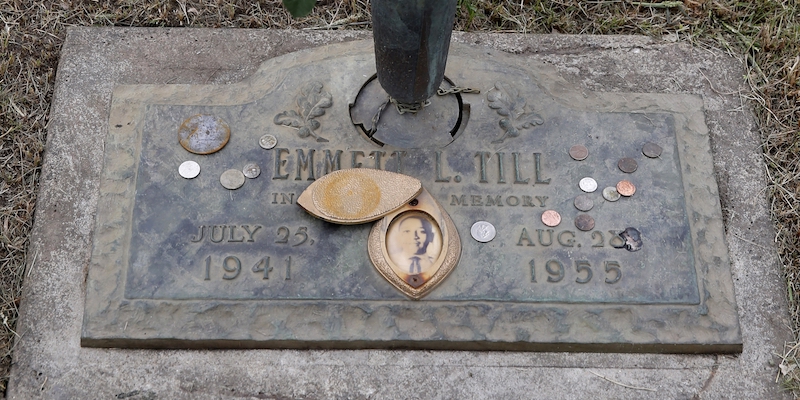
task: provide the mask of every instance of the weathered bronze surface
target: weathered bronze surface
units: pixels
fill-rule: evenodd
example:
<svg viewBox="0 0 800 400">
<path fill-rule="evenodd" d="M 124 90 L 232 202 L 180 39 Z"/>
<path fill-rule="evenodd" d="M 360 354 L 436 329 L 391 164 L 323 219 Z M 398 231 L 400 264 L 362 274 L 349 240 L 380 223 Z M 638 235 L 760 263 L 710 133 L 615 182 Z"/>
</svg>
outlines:
<svg viewBox="0 0 800 400">
<path fill-rule="evenodd" d="M 268 61 L 248 81 L 232 85 L 147 85 L 118 87 L 114 93 L 89 274 L 82 343 L 87 346 L 364 348 L 575 350 L 730 352 L 742 348 L 718 196 L 700 98 L 695 96 L 592 92 L 575 89 L 552 70 L 529 59 L 490 50 L 453 46 L 447 76 L 482 90 L 480 94 L 461 95 L 471 114 L 464 130 L 448 144 L 414 149 L 375 143 L 352 126 L 349 107 L 374 69 L 370 43 L 356 42 L 292 54 Z M 449 215 L 461 239 L 461 258 L 450 274 L 418 301 L 410 300 L 374 269 L 368 252 L 371 224 L 338 226 L 313 217 L 297 205 L 299 194 L 332 171 L 351 168 L 399 172 L 416 178 Z M 231 125 L 231 141 L 217 153 L 193 158 L 204 171 L 196 179 L 182 179 L 175 171 L 189 156 L 172 135 L 186 118 L 199 114 L 216 115 Z M 583 193 L 578 181 L 591 175 L 602 189 L 626 179 L 640 188 L 634 196 L 604 202 L 601 192 Z M 233 192 L 222 187 L 217 179 L 227 169 L 241 170 L 248 161 L 260 164 L 261 174 Z M 576 196 L 584 194 L 592 198 L 594 228 L 583 232 L 573 224 L 581 212 L 572 205 Z M 484 220 L 497 227 L 494 240 L 484 243 L 469 239 L 471 225 Z M 635 158 L 639 169 L 628 175 L 617 168 L 618 159 Z M 647 158 L 641 151 L 648 141 L 663 147 L 659 158 Z M 568 152 L 578 142 L 592 155 L 578 162 Z M 267 150 L 258 143 L 264 134 L 276 136 L 277 146 Z M 561 223 L 544 217 L 547 209 L 560 213 Z"/>
</svg>

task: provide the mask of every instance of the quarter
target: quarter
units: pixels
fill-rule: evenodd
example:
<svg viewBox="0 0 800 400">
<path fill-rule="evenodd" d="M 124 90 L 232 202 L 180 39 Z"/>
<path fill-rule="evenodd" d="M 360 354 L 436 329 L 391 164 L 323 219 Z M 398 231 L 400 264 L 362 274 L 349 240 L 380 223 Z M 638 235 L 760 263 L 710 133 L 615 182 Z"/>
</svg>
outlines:
<svg viewBox="0 0 800 400">
<path fill-rule="evenodd" d="M 471 235 L 476 241 L 484 243 L 493 240 L 496 235 L 496 228 L 490 223 L 486 221 L 478 221 L 473 224 L 471 228 Z"/>
<path fill-rule="evenodd" d="M 178 169 L 180 176 L 186 179 L 192 179 L 198 176 L 200 172 L 200 167 L 198 163 L 190 160 L 191 161 L 186 161 L 181 164 Z"/>
<path fill-rule="evenodd" d="M 589 231 L 594 229 L 595 223 L 593 218 L 587 214 L 581 214 L 576 217 L 575 221 L 575 225 L 579 230 L 584 231 Z"/>
<path fill-rule="evenodd" d="M 550 227 L 554 227 L 559 225 L 561 221 L 561 215 L 554 210 L 546 210 L 541 217 L 542 221 L 545 225 Z"/>
<path fill-rule="evenodd" d="M 618 168 L 622 171 L 626 173 L 632 173 L 636 171 L 638 167 L 638 165 L 636 161 L 632 158 L 623 158 L 619 160 L 618 164 Z"/>
<path fill-rule="evenodd" d="M 630 197 L 635 193 L 636 189 L 635 185 L 631 182 L 627 180 L 622 180 L 616 184 L 616 189 L 619 194 L 623 196 Z"/>
<path fill-rule="evenodd" d="M 259 140 L 259 146 L 265 149 L 270 149 L 274 148 L 277 144 L 277 139 L 275 136 L 268 134 L 264 134 Z"/>
<path fill-rule="evenodd" d="M 581 161 L 588 157 L 588 149 L 584 146 L 579 144 L 572 146 L 569 150 L 569 154 L 574 160 Z"/>
<path fill-rule="evenodd" d="M 178 130 L 179 143 L 188 151 L 197 154 L 210 154 L 220 150 L 228 143 L 231 133 L 229 125 L 223 119 L 210 115 L 198 114 L 184 120 Z"/>
<path fill-rule="evenodd" d="M 249 163 L 247 164 L 246 164 L 242 171 L 243 174 L 246 178 L 253 179 L 259 176 L 261 172 L 260 168 L 257 164 L 253 163 Z"/>
<path fill-rule="evenodd" d="M 584 177 L 586 178 L 582 178 L 579 182 L 579 188 L 585 192 L 590 193 L 594 192 L 597 188 L 598 187 L 597 183 L 593 178 L 589 177 Z"/>
<path fill-rule="evenodd" d="M 237 189 L 243 186 L 245 181 L 245 177 L 241 170 L 233 169 L 229 169 L 224 172 L 220 177 L 220 182 L 225 189 L 233 190 Z"/>
<path fill-rule="evenodd" d="M 614 187 L 607 187 L 603 189 L 602 194 L 604 199 L 611 202 L 614 202 L 620 199 L 620 195 L 616 188 Z"/>
<path fill-rule="evenodd" d="M 579 210 L 584 212 L 588 212 L 592 209 L 594 204 L 592 199 L 587 195 L 578 195 L 574 200 L 574 206 Z"/>
<path fill-rule="evenodd" d="M 656 158 L 660 156 L 662 152 L 662 148 L 658 145 L 654 143 L 650 142 L 644 144 L 642 151 L 644 155 L 650 158 Z"/>
</svg>

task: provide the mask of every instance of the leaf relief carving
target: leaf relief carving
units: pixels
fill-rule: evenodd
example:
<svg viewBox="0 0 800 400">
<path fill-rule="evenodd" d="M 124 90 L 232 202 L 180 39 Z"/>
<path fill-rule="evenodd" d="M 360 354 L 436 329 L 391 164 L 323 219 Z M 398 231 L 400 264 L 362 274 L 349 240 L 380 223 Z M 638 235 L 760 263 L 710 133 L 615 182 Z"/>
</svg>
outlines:
<svg viewBox="0 0 800 400">
<path fill-rule="evenodd" d="M 492 141 L 492 143 L 501 143 L 507 138 L 519 137 L 521 130 L 530 129 L 535 126 L 543 124 L 544 121 L 541 116 L 531 111 L 526 111 L 526 99 L 520 95 L 518 89 L 512 85 L 502 82 L 496 82 L 494 86 L 487 94 L 488 106 L 495 111 L 502 117 L 499 121 L 499 125 L 504 133 L 497 139 Z"/>
<path fill-rule="evenodd" d="M 321 123 L 314 119 L 325 114 L 325 109 L 331 107 L 333 103 L 331 94 L 323 90 L 323 84 L 317 81 L 312 81 L 303 86 L 296 100 L 299 111 L 291 110 L 283 111 L 275 116 L 273 122 L 277 125 L 281 125 L 291 127 L 297 129 L 297 133 L 300 138 L 314 137 L 317 142 L 327 142 L 329 141 L 314 132 L 321 127 Z"/>
</svg>

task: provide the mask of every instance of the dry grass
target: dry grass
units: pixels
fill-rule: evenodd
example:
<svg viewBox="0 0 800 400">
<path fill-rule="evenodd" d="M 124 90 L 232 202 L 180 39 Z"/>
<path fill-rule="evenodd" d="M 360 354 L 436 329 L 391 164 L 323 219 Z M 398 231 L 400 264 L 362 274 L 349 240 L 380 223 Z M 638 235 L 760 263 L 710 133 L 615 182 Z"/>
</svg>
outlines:
<svg viewBox="0 0 800 400">
<path fill-rule="evenodd" d="M 31 263 L 33 256 L 26 253 L 33 214 L 56 66 L 66 27 L 72 25 L 121 26 L 169 26 L 269 28 L 351 29 L 369 28 L 368 0 L 320 0 L 311 16 L 296 20 L 291 19 L 276 0 L 168 0 L 68 0 L 54 1 L 0 0 L 0 175 L 0 394 L 5 389 L 25 265 Z M 651 1 L 613 0 L 582 1 L 574 0 L 459 0 L 457 29 L 541 33 L 674 35 L 683 40 L 726 48 L 746 62 L 748 69 L 744 78 L 753 90 L 750 95 L 763 135 L 763 148 L 770 180 L 768 193 L 778 234 L 777 239 L 789 289 L 790 309 L 796 335 L 800 324 L 800 185 L 800 8 L 796 0 L 711 0 Z M 800 395 L 799 346 L 789 345 L 777 376 L 788 389 Z"/>
</svg>

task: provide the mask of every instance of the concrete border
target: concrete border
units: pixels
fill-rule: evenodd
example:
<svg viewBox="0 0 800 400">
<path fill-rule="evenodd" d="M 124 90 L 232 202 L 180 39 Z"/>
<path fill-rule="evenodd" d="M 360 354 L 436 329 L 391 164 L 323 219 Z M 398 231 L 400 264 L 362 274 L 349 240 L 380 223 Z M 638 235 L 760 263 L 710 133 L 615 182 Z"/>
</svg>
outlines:
<svg viewBox="0 0 800 400">
<path fill-rule="evenodd" d="M 103 139 L 114 85 L 153 83 L 229 83 L 243 80 L 266 59 L 311 46 L 369 37 L 363 32 L 312 32 L 245 30 L 76 28 L 69 30 L 58 73 L 36 219 L 30 250 L 32 263 L 28 270 L 9 393 L 9 398 L 74 398 L 124 396 L 131 398 L 208 398 L 231 397 L 260 398 L 300 397 L 409 398 L 564 398 L 579 397 L 650 398 L 777 398 L 782 394 L 774 382 L 776 357 L 791 336 L 771 224 L 763 191 L 765 179 L 758 136 L 751 114 L 740 96 L 747 90 L 741 83 L 742 66 L 722 52 L 638 37 L 548 36 L 472 34 L 456 34 L 455 41 L 522 54 L 553 64 L 566 80 L 589 91 L 678 93 L 697 94 L 703 97 L 706 121 L 711 133 L 714 168 L 720 191 L 744 346 L 740 356 L 395 351 L 379 350 L 343 351 L 261 350 L 242 351 L 93 349 L 80 347 L 80 333 L 88 262 L 103 159 Z M 654 390 L 636 390 L 613 382 Z"/>
</svg>

